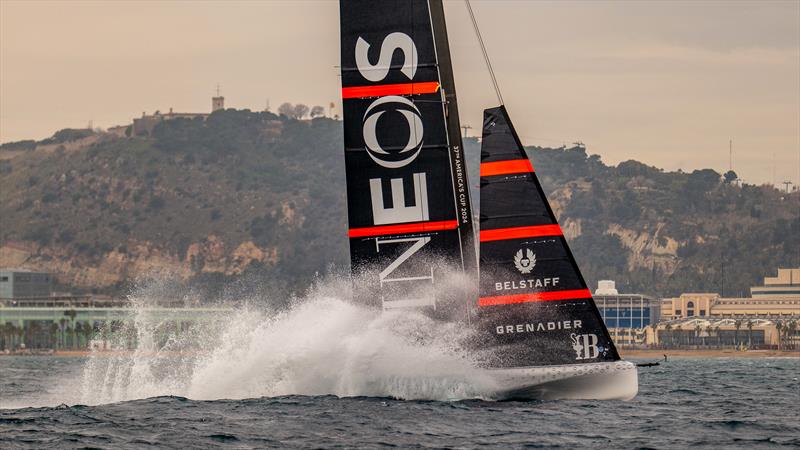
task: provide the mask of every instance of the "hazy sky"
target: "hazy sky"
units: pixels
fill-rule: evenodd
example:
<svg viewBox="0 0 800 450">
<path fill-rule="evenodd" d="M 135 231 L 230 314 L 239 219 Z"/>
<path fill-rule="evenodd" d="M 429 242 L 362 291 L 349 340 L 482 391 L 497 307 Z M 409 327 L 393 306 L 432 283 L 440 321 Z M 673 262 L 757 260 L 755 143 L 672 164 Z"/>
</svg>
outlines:
<svg viewBox="0 0 800 450">
<path fill-rule="evenodd" d="M 800 181 L 800 1 L 758 2 L 730 1 L 694 2 L 472 1 L 508 108 L 525 144 L 555 146 L 580 140 L 610 164 L 633 158 L 667 169 L 728 168 L 728 139 L 734 139 L 734 168 L 747 182 Z M 333 1 L 163 2 L 24 2 L 0 0 L 0 142 L 49 136 L 59 128 L 126 124 L 144 111 L 175 109 L 182 112 L 208 111 L 215 86 L 219 82 L 228 107 L 263 109 L 268 98 L 273 110 L 282 102 L 317 104 L 339 103 L 338 3 Z M 462 121 L 479 130 L 482 110 L 497 103 L 462 0 L 445 1 Z"/>
</svg>

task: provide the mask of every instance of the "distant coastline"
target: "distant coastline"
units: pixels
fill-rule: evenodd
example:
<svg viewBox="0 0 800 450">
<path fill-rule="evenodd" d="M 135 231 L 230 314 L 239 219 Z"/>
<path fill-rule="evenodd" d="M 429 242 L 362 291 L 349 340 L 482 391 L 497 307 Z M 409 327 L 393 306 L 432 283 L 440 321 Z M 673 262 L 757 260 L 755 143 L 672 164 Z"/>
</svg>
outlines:
<svg viewBox="0 0 800 450">
<path fill-rule="evenodd" d="M 761 358 L 784 357 L 800 359 L 800 351 L 757 350 L 737 351 L 730 349 L 705 349 L 699 350 L 677 349 L 618 349 L 623 359 L 647 359 L 662 360 L 665 354 L 669 358 Z M 108 351 L 72 350 L 68 351 L 26 352 L 5 353 L 0 352 L 0 356 L 49 356 L 72 357 L 85 357 L 89 356 L 110 357 L 119 356 L 123 354 L 133 353 L 133 351 L 118 350 Z M 172 353 L 185 356 L 187 352 L 158 352 L 160 357 Z"/>
</svg>

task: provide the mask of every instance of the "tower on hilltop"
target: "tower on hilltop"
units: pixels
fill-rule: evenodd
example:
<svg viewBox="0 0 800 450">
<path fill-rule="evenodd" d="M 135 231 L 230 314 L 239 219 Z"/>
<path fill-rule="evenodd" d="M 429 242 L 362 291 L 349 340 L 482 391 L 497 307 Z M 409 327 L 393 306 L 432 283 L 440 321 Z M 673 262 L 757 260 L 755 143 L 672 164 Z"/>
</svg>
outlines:
<svg viewBox="0 0 800 450">
<path fill-rule="evenodd" d="M 212 97 L 212 112 L 225 109 L 224 108 L 224 97 L 220 95 L 220 87 L 217 83 L 216 96 Z"/>
</svg>

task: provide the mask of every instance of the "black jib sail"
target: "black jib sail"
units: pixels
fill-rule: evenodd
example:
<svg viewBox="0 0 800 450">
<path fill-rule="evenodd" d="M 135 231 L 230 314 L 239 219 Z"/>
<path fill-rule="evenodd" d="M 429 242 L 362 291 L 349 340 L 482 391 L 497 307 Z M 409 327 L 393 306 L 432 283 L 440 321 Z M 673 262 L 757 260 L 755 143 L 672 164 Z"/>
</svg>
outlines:
<svg viewBox="0 0 800 450">
<path fill-rule="evenodd" d="M 531 163 L 523 148 L 504 106 L 485 110 L 480 169 L 480 275 L 479 322 L 486 347 L 490 348 L 488 365 L 494 367 L 509 367 L 613 361 L 620 359 L 617 352 L 547 200 Z"/>
<path fill-rule="evenodd" d="M 357 296 L 381 302 L 384 308 L 431 306 L 436 308 L 442 297 L 440 282 L 451 271 L 475 272 L 475 256 L 470 202 L 457 113 L 455 92 L 441 0 L 344 0 L 340 2 L 341 24 L 341 68 L 350 247 L 353 273 L 358 277 Z"/>
</svg>

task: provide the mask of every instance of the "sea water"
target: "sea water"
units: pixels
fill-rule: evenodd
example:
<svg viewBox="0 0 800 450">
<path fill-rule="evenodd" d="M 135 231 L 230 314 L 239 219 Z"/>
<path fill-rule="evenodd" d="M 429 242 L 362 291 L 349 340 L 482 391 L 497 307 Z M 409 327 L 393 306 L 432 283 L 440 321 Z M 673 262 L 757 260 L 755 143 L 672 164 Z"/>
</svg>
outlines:
<svg viewBox="0 0 800 450">
<path fill-rule="evenodd" d="M 165 340 L 159 334 L 162 320 L 149 314 L 146 305 L 158 297 L 157 289 L 142 289 L 130 299 L 138 311 L 130 328 L 111 338 L 138 344 L 133 352 L 99 352 L 87 357 L 30 356 L 0 356 L 0 447 L 107 447 L 112 448 L 229 446 L 237 448 L 260 447 L 484 447 L 639 448 L 737 448 L 800 447 L 800 358 L 737 359 L 733 358 L 673 359 L 659 366 L 640 369 L 640 394 L 632 401 L 493 402 L 493 380 L 474 368 L 460 345 L 465 333 L 456 324 L 446 325 L 414 313 L 383 314 L 342 300 L 343 285 L 328 282 L 288 307 L 270 308 L 268 298 L 243 302 L 212 322 Z"/>
</svg>

